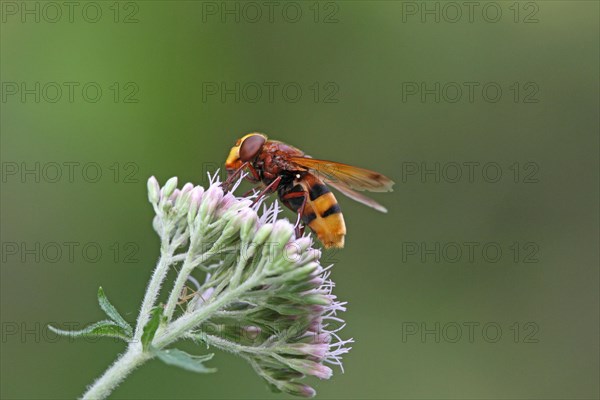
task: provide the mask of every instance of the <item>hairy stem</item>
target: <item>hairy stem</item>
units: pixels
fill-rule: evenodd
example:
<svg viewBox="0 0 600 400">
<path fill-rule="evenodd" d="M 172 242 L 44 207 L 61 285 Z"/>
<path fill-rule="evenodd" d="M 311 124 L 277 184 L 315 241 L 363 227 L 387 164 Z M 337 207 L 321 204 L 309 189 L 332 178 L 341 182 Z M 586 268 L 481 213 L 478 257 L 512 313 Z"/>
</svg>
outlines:
<svg viewBox="0 0 600 400">
<path fill-rule="evenodd" d="M 194 267 L 193 262 L 192 264 L 190 254 L 189 252 L 187 257 L 186 257 L 184 262 L 174 284 L 174 286 L 169 296 L 165 309 L 164 314 L 167 319 L 167 322 L 171 320 L 183 288 L 187 279 L 187 278 L 192 271 Z"/>
<path fill-rule="evenodd" d="M 172 263 L 173 249 L 169 246 L 168 239 L 163 241 L 161 247 L 161 256 L 150 281 L 147 288 L 142 304 L 138 318 L 134 338 L 135 341 L 140 341 L 144 327 L 149 320 L 151 311 L 156 301 L 162 284 L 168 272 L 169 266 Z M 167 235 L 162 236 L 166 237 Z"/>
<path fill-rule="evenodd" d="M 104 399 L 136 368 L 152 357 L 152 355 L 142 351 L 142 347 L 140 343 L 132 343 L 124 354 L 120 357 L 106 370 L 104 374 L 91 385 L 82 397 L 83 400 L 91 400 Z"/>
</svg>

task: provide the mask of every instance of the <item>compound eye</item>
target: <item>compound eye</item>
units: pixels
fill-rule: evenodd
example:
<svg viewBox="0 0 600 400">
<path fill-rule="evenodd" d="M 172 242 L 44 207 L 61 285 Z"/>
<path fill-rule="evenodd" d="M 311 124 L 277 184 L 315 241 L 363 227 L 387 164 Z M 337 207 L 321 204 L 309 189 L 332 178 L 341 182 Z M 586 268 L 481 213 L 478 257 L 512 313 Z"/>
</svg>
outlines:
<svg viewBox="0 0 600 400">
<path fill-rule="evenodd" d="M 250 160 L 254 159 L 262 147 L 266 140 L 263 136 L 259 135 L 254 135 L 245 139 L 241 145 L 239 152 L 239 157 L 242 162 L 250 161 Z"/>
</svg>

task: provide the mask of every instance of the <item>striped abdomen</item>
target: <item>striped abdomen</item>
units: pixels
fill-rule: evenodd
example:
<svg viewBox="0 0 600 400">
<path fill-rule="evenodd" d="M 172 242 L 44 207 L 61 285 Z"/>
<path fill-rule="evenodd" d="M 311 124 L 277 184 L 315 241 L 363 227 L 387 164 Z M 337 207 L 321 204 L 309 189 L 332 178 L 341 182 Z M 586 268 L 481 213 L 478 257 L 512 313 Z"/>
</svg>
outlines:
<svg viewBox="0 0 600 400">
<path fill-rule="evenodd" d="M 319 178 L 307 172 L 303 177 L 295 181 L 291 192 L 303 192 L 306 199 L 305 206 L 301 213 L 301 219 L 304 224 L 309 226 L 326 248 L 335 247 L 343 247 L 346 230 L 344 219 L 337 201 L 335 197 L 324 183 Z M 297 212 L 302 203 L 302 197 L 288 201 L 287 205 L 293 210 Z"/>
</svg>

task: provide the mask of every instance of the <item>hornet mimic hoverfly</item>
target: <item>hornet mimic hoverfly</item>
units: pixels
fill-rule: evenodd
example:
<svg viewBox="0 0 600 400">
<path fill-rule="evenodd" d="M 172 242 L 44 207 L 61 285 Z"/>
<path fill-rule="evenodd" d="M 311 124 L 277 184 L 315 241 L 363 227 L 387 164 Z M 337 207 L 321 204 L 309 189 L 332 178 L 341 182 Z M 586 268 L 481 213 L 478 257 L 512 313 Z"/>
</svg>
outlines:
<svg viewBox="0 0 600 400">
<path fill-rule="evenodd" d="M 393 181 L 383 175 L 376 172 L 336 162 L 314 159 L 295 147 L 278 141 L 268 140 L 266 135 L 258 133 L 250 133 L 239 139 L 231 150 L 225 164 L 229 178 L 224 182 L 225 189 L 245 170 L 250 171 L 246 178 L 253 183 L 262 182 L 265 186 L 258 196 L 257 200 L 276 191 L 283 204 L 298 214 L 298 220 L 309 226 L 326 248 L 335 247 L 343 248 L 346 231 L 344 219 L 335 197 L 328 188 L 327 184 L 352 199 L 384 213 L 388 211 L 377 202 L 357 192 L 365 190 L 376 192 L 392 191 Z M 299 221 L 295 233 L 299 236 L 304 230 Z"/>
</svg>

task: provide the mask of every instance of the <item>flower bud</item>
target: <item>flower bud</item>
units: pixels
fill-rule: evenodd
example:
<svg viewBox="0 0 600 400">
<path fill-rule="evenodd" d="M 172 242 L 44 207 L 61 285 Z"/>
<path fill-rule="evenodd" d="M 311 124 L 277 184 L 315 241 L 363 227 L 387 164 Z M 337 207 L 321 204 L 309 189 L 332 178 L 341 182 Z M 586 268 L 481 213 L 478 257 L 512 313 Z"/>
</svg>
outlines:
<svg viewBox="0 0 600 400">
<path fill-rule="evenodd" d="M 182 195 L 183 194 L 191 191 L 194 187 L 194 185 L 193 184 L 188 182 L 188 183 L 185 184 L 181 190 Z"/>
<path fill-rule="evenodd" d="M 239 232 L 242 222 L 241 218 L 236 217 L 232 217 L 227 223 L 224 229 L 223 230 L 221 237 L 224 238 L 229 238 L 233 236 L 237 233 Z"/>
<path fill-rule="evenodd" d="M 320 343 L 324 343 L 328 344 L 332 342 L 332 337 L 330 333 L 326 332 L 319 332 L 321 333 L 307 331 L 302 337 L 299 342 L 313 344 Z"/>
<path fill-rule="evenodd" d="M 316 289 L 322 286 L 325 281 L 324 280 L 321 276 L 317 276 L 305 281 L 301 282 L 293 285 L 289 287 L 290 290 L 296 292 L 301 292 Z"/>
<path fill-rule="evenodd" d="M 220 217 L 224 215 L 230 208 L 232 206 L 236 203 L 236 199 L 234 195 L 230 192 L 227 192 L 223 197 L 221 201 L 218 206 L 217 216 Z"/>
<path fill-rule="evenodd" d="M 270 235 L 273 229 L 273 224 L 265 224 L 260 227 L 254 236 L 252 243 L 257 247 L 263 245 L 264 243 Z"/>
<path fill-rule="evenodd" d="M 223 191 L 217 184 L 213 184 L 206 191 L 203 196 L 202 201 L 199 208 L 199 214 L 202 219 L 205 220 L 208 218 L 212 218 L 213 215 L 223 197 Z"/>
<path fill-rule="evenodd" d="M 227 193 L 219 205 L 219 208 L 217 212 L 217 216 L 222 219 L 227 220 L 233 218 L 237 218 L 240 212 L 249 208 L 250 201 L 246 199 L 240 200 L 238 199 L 230 193 Z"/>
<path fill-rule="evenodd" d="M 188 211 L 188 223 L 191 224 L 195 217 L 198 211 L 202 198 L 203 192 L 204 194 L 204 190 L 201 186 L 196 186 L 191 190 L 190 195 L 190 205 Z"/>
<path fill-rule="evenodd" d="M 189 188 L 183 187 L 179 194 L 179 195 L 176 200 L 175 205 L 175 206 L 179 212 L 187 212 L 190 204 L 191 188 L 187 187 Z"/>
<path fill-rule="evenodd" d="M 278 220 L 274 223 L 272 232 L 270 236 L 270 242 L 274 242 L 276 244 L 275 247 L 276 249 L 281 251 L 287 244 L 294 233 L 294 227 L 289 221 L 285 220 Z"/>
<path fill-rule="evenodd" d="M 329 379 L 332 374 L 332 370 L 328 367 L 313 361 L 302 359 L 291 359 L 287 358 L 286 362 L 289 367 L 307 375 L 312 375 L 317 377 L 321 379 Z"/>
<path fill-rule="evenodd" d="M 302 266 L 308 263 L 319 260 L 321 256 L 321 250 L 313 248 L 311 248 L 306 251 L 304 251 L 301 255 L 296 261 L 296 265 L 298 266 Z"/>
<path fill-rule="evenodd" d="M 294 241 L 289 241 L 286 245 L 283 250 L 283 254 L 282 255 L 285 260 L 289 262 L 295 262 L 300 259 L 300 255 L 301 249 L 299 245 Z"/>
<path fill-rule="evenodd" d="M 267 370 L 270 376 L 277 380 L 284 381 L 290 381 L 294 379 L 300 379 L 304 377 L 304 374 L 294 370 L 286 367 L 287 368 L 278 368 L 276 369 L 272 368 L 268 368 Z"/>
<path fill-rule="evenodd" d="M 171 177 L 165 184 L 162 189 L 162 193 L 163 199 L 168 199 L 175 190 L 178 182 L 178 178 L 176 177 Z"/>
<path fill-rule="evenodd" d="M 157 180 L 154 176 L 152 176 L 148 179 L 147 183 L 148 195 L 149 202 L 153 204 L 157 204 L 160 198 L 160 188 L 159 184 Z"/>
<path fill-rule="evenodd" d="M 319 315 L 318 315 L 312 319 L 308 325 L 307 329 L 308 331 L 317 332 L 322 332 L 324 328 L 323 323 L 323 318 Z"/>
<path fill-rule="evenodd" d="M 310 398 L 315 397 L 316 393 L 315 389 L 305 384 L 293 381 L 289 381 L 281 385 L 280 390 L 281 390 L 292 395 Z"/>
<path fill-rule="evenodd" d="M 296 244 L 300 251 L 298 252 L 300 253 L 304 252 L 307 249 L 312 245 L 312 241 L 311 237 L 307 236 L 305 236 L 300 238 L 296 239 L 294 243 Z"/>
<path fill-rule="evenodd" d="M 310 262 L 308 264 L 288 272 L 282 276 L 282 279 L 286 281 L 298 281 L 303 280 L 307 278 L 321 266 L 316 262 Z"/>
<path fill-rule="evenodd" d="M 329 343 L 294 343 L 283 347 L 282 351 L 288 354 L 297 355 L 301 355 L 314 357 L 320 360 L 324 359 L 327 354 L 329 350 Z"/>
<path fill-rule="evenodd" d="M 256 228 L 258 222 L 258 218 L 257 213 L 250 209 L 244 209 L 239 212 L 239 217 L 242 221 L 240 231 L 240 235 L 242 242 L 247 243 L 251 240 Z"/>
<path fill-rule="evenodd" d="M 170 201 L 174 203 L 179 197 L 181 193 L 180 189 L 176 188 L 175 188 L 172 194 L 168 197 Z"/>
<path fill-rule="evenodd" d="M 319 293 L 315 293 L 313 294 L 309 294 L 302 297 L 302 299 L 305 304 L 314 305 L 318 305 L 327 306 L 331 305 L 334 300 L 330 295 Z"/>
</svg>

